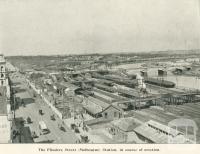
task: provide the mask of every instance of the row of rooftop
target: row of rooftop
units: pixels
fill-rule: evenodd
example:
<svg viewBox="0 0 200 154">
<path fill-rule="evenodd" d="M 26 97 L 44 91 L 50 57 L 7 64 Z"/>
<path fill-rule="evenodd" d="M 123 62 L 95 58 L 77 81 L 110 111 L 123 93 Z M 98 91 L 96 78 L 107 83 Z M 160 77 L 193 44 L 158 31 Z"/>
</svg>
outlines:
<svg viewBox="0 0 200 154">
<path fill-rule="evenodd" d="M 141 107 L 147 108 L 152 105 L 155 105 L 155 100 L 162 97 L 159 93 L 158 95 L 148 91 L 148 88 L 153 88 L 149 85 L 159 86 L 158 87 L 163 90 L 165 94 L 170 94 L 172 98 L 174 94 L 185 94 L 185 92 L 175 89 L 175 84 L 171 82 L 165 81 L 159 81 L 153 78 L 145 77 L 145 72 L 141 71 L 142 74 L 144 72 L 142 80 L 146 83 L 146 87 L 138 88 L 138 82 L 134 74 L 129 74 L 125 72 L 116 72 L 105 70 L 90 69 L 78 71 L 74 71 L 73 68 L 66 66 L 67 71 L 59 71 L 55 73 L 51 73 L 40 71 L 30 70 L 23 72 L 28 80 L 30 84 L 34 85 L 38 91 L 38 94 L 43 95 L 48 98 L 49 102 L 55 106 L 62 114 L 66 114 L 65 109 L 71 113 L 75 111 L 79 114 L 83 113 L 89 117 L 88 119 L 84 119 L 84 122 L 89 126 L 91 126 L 103 122 L 111 122 L 114 126 L 121 125 L 118 123 L 123 123 L 121 124 L 128 128 L 119 128 L 125 131 L 129 130 L 129 126 L 125 121 L 130 122 L 130 124 L 136 123 L 136 127 L 132 130 L 141 138 L 141 141 L 144 136 L 146 141 L 154 143 L 166 143 L 169 133 L 166 129 L 168 127 L 158 123 L 154 121 L 150 121 L 144 124 L 142 124 L 136 119 L 133 123 L 126 119 L 125 110 L 131 110 L 130 105 L 134 106 L 138 109 Z M 71 115 L 61 117 L 64 118 L 71 118 L 75 114 L 69 114 Z M 80 112 L 76 109 L 80 107 Z M 153 136 L 156 132 L 157 137 Z M 113 131 L 110 129 L 112 135 Z M 125 118 L 124 122 L 119 122 L 124 120 Z M 173 136 L 181 135 L 177 134 Z M 143 129 L 145 131 L 140 131 Z"/>
</svg>

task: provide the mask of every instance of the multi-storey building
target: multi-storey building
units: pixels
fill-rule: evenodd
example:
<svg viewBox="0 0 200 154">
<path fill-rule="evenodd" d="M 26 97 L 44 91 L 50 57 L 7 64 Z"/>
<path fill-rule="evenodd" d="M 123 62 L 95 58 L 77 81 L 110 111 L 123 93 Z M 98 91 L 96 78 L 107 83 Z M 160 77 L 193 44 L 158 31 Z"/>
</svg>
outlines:
<svg viewBox="0 0 200 154">
<path fill-rule="evenodd" d="M 6 62 L 4 57 L 3 54 L 0 54 L 0 86 L 6 86 L 6 67 L 5 69 L 6 65 Z"/>
<path fill-rule="evenodd" d="M 4 54 L 0 54 L 0 143 L 8 143 L 12 142 L 11 137 L 12 118 L 11 110 L 10 99 L 10 87 L 8 83 L 8 79 L 6 73 L 6 61 L 3 55 Z"/>
</svg>

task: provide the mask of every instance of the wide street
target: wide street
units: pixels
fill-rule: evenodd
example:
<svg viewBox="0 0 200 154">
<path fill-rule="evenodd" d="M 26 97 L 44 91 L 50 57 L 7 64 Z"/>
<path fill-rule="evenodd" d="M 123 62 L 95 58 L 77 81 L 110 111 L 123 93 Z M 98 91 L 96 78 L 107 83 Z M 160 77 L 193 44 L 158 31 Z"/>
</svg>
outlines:
<svg viewBox="0 0 200 154">
<path fill-rule="evenodd" d="M 65 126 L 66 132 L 63 131 L 59 129 L 58 124 L 62 124 L 62 120 L 60 119 L 55 115 L 56 119 L 55 121 L 51 120 L 50 116 L 55 113 L 53 113 L 53 112 L 44 102 L 39 96 L 34 97 L 33 92 L 33 90 L 29 88 L 24 77 L 21 74 L 17 73 L 17 72 L 10 76 L 11 77 L 11 81 L 15 84 L 16 82 L 15 89 L 22 89 L 14 95 L 19 96 L 17 97 L 21 96 L 26 99 L 25 104 L 25 108 L 23 105 L 19 105 L 19 102 L 18 105 L 20 107 L 16 107 L 16 110 L 15 115 L 16 119 L 22 118 L 26 121 L 27 118 L 27 117 L 31 117 L 32 123 L 28 124 L 25 122 L 23 128 L 20 128 L 20 132 L 22 133 L 21 142 L 25 143 L 29 143 L 34 141 L 36 143 L 74 143 L 78 140 L 74 133 L 70 129 Z M 50 131 L 50 133 L 45 135 L 40 135 L 39 122 L 40 121 L 44 121 Z M 31 139 L 30 134 L 31 131 L 35 131 L 38 136 L 38 138 Z M 39 114 L 39 108 L 40 109 L 45 113 L 42 115 Z M 17 100 L 16 103 L 17 105 Z"/>
</svg>

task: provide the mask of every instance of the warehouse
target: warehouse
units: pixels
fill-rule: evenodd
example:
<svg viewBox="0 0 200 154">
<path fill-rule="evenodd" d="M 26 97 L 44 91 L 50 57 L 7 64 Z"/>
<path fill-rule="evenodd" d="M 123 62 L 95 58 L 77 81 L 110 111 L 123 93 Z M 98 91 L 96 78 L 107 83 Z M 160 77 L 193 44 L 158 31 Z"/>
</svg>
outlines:
<svg viewBox="0 0 200 154">
<path fill-rule="evenodd" d="M 100 118 L 101 116 L 101 118 L 110 120 L 117 119 L 123 117 L 123 116 L 122 112 L 123 113 L 122 109 L 115 105 L 106 103 L 106 102 L 101 101 L 97 99 L 90 97 L 88 97 L 86 101 L 86 104 L 82 107 L 85 109 L 86 113 L 90 115 L 95 118 Z"/>
<path fill-rule="evenodd" d="M 164 144 L 168 143 L 169 139 L 171 139 L 171 138 L 178 143 L 185 143 L 185 141 L 189 142 L 188 141 L 180 131 L 174 129 L 162 124 L 152 120 L 150 120 L 142 125 L 134 129 L 134 130 L 140 139 L 147 143 L 155 143 Z"/>
<path fill-rule="evenodd" d="M 66 95 L 70 96 L 74 96 L 75 94 L 75 90 L 79 88 L 79 87 L 72 84 L 71 84 L 64 82 L 60 82 L 62 83 L 58 83 L 55 85 L 56 87 L 57 92 L 61 95 L 65 93 Z"/>
<path fill-rule="evenodd" d="M 123 117 L 123 110 L 117 106 L 115 105 L 110 105 L 106 108 L 100 113 L 102 116 L 103 117 L 106 119 L 111 119 L 109 120 L 118 119 L 122 117 Z"/>
<path fill-rule="evenodd" d="M 135 128 L 139 126 L 139 123 L 136 122 L 134 118 L 130 117 L 126 117 L 128 118 L 122 118 L 115 120 L 111 122 L 111 126 L 108 130 L 111 135 L 112 139 L 120 141 L 124 143 L 124 142 L 128 142 L 129 140 L 133 141 L 133 137 L 131 140 L 129 137 L 129 136 L 133 136 L 131 134 L 135 133 L 133 132 Z"/>
</svg>

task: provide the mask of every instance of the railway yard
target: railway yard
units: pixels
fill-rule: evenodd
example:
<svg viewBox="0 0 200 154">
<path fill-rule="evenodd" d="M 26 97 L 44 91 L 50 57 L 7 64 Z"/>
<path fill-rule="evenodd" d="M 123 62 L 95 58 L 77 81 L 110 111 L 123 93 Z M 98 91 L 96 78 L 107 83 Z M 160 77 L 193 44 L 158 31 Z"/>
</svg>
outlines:
<svg viewBox="0 0 200 154">
<path fill-rule="evenodd" d="M 37 85 L 40 87 L 36 89 L 38 95 L 51 97 L 50 102 L 56 108 L 56 112 L 52 109 L 53 112 L 61 114 L 61 120 L 66 121 L 66 126 L 76 125 L 80 132 L 89 138 L 88 142 L 95 143 L 116 143 L 116 136 L 120 139 L 120 143 L 143 143 L 159 143 L 159 138 L 161 143 L 167 143 L 166 136 L 170 135 L 168 124 L 175 119 L 179 119 L 192 120 L 196 125 L 184 126 L 187 127 L 193 127 L 193 131 L 186 129 L 187 133 L 194 133 L 196 130 L 196 137 L 195 142 L 200 143 L 200 130 L 196 128 L 200 128 L 200 92 L 198 88 L 179 88 L 175 82 L 169 81 L 161 75 L 159 78 L 149 76 L 143 72 L 143 68 L 138 69 L 140 72 L 131 75 L 127 70 L 123 71 L 110 68 L 88 69 L 76 70 L 68 67 L 68 64 L 64 71 L 44 71 L 49 69 L 46 68 L 39 71 L 33 69 L 25 70 L 18 66 L 18 71 L 25 76 L 29 84 Z M 193 143 L 193 141 L 185 136 L 185 130 L 183 123 L 181 127 L 176 130 L 187 139 L 187 142 Z M 148 137 L 154 130 L 159 131 L 158 139 Z M 132 118 L 133 123 L 126 123 L 126 118 Z M 144 133 L 137 130 L 143 126 L 146 128 Z M 152 122 L 154 125 L 153 127 L 148 124 Z M 84 127 L 88 127 L 88 131 L 85 131 Z M 69 119 L 79 119 L 79 121 L 73 120 Z M 16 62 L 10 62 L 14 65 Z M 89 64 L 93 66 L 95 64 Z M 38 75 L 40 77 L 34 77 Z M 119 121 L 114 123 L 113 121 Z M 122 128 L 126 126 L 128 128 Z"/>
</svg>

